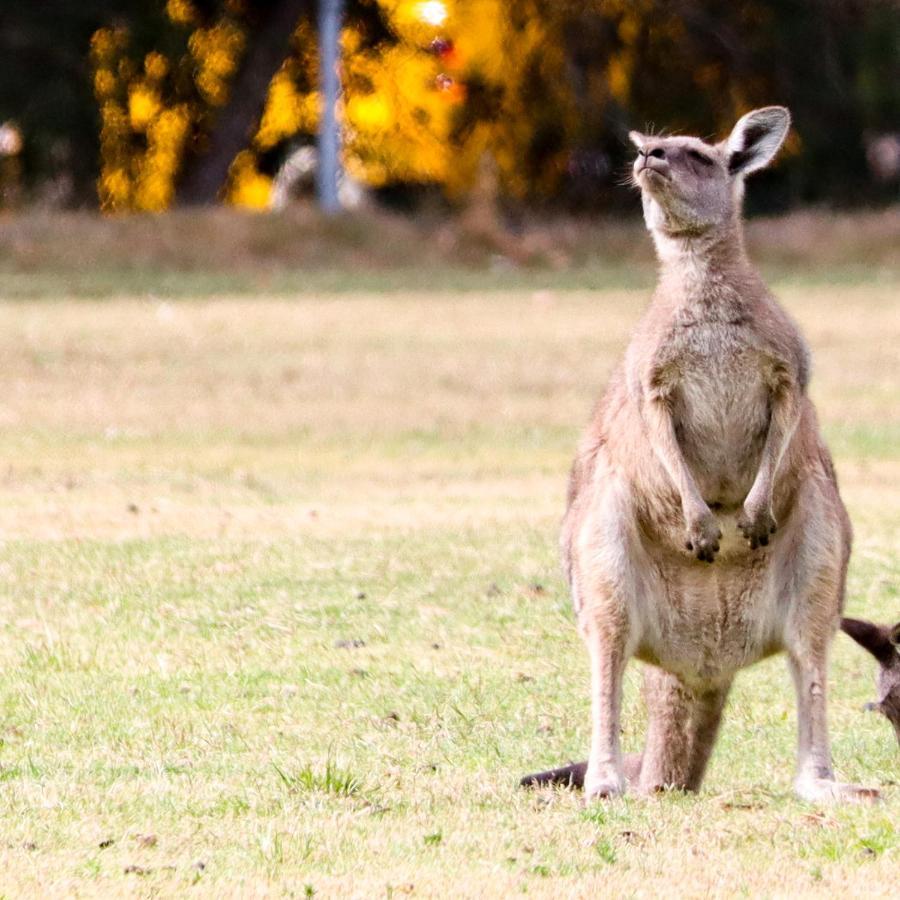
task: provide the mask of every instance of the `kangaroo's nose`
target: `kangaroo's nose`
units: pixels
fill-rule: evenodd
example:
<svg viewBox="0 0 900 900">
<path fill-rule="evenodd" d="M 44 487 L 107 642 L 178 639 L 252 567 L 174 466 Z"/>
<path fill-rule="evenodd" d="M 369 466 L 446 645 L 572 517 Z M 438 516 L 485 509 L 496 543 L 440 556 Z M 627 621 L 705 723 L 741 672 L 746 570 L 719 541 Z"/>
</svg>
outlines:
<svg viewBox="0 0 900 900">
<path fill-rule="evenodd" d="M 643 151 L 645 156 L 657 158 L 663 160 L 666 158 L 665 150 L 660 146 L 656 146 L 658 147 L 649 148 Z"/>
</svg>

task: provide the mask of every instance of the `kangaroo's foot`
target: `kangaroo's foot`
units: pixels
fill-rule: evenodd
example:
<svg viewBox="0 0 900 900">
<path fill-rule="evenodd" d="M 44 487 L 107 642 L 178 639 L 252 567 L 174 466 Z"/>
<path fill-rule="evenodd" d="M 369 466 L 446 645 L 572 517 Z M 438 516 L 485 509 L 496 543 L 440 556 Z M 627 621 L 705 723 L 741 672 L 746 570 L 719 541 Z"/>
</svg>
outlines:
<svg viewBox="0 0 900 900">
<path fill-rule="evenodd" d="M 876 789 L 854 784 L 842 783 L 829 778 L 799 777 L 795 782 L 795 791 L 801 799 L 814 803 L 877 802 L 880 798 L 880 792 Z"/>
<path fill-rule="evenodd" d="M 584 787 L 585 803 L 588 804 L 597 799 L 611 799 L 625 795 L 626 783 L 623 774 L 610 765 L 597 772 L 592 772 L 589 766 L 585 778 Z"/>
</svg>

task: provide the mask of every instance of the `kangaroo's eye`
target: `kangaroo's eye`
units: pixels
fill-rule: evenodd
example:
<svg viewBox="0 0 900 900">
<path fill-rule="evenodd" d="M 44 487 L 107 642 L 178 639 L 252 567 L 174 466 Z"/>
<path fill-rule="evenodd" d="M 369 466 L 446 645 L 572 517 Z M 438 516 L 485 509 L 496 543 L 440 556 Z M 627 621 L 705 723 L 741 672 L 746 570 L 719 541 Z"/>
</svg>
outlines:
<svg viewBox="0 0 900 900">
<path fill-rule="evenodd" d="M 708 157 L 705 154 L 693 149 L 688 150 L 688 156 L 706 166 L 713 166 L 714 164 L 713 160 Z"/>
</svg>

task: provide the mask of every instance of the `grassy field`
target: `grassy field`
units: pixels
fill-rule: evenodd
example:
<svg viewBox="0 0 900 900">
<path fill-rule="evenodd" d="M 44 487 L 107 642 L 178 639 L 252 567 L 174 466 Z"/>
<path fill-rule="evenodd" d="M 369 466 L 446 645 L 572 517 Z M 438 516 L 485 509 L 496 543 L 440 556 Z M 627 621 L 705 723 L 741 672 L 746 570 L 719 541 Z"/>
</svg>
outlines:
<svg viewBox="0 0 900 900">
<path fill-rule="evenodd" d="M 113 294 L 102 299 L 20 300 L 0 306 L 0 623 L 0 822 L 0 893 L 19 896 L 541 896 L 895 895 L 900 856 L 900 755 L 887 722 L 861 709 L 874 695 L 874 663 L 842 635 L 834 643 L 831 716 L 836 768 L 842 777 L 883 788 L 881 805 L 818 809 L 791 798 L 795 706 L 783 659 L 772 659 L 740 676 L 704 789 L 698 796 L 633 797 L 585 810 L 577 793 L 518 791 L 520 774 L 587 754 L 588 671 L 557 565 L 556 538 L 568 464 L 580 429 L 646 298 L 643 291 L 553 289 L 502 292 L 310 294 L 183 300 Z M 806 330 L 815 354 L 814 390 L 857 532 L 847 609 L 880 620 L 900 618 L 900 320 L 896 276 L 830 286 L 818 278 L 781 284 L 780 294 Z M 625 749 L 639 748 L 643 726 L 637 664 L 628 671 Z"/>
<path fill-rule="evenodd" d="M 514 235 L 499 227 L 475 227 L 465 219 L 423 215 L 412 217 L 370 211 L 325 220 L 309 207 L 297 206 L 275 215 L 240 214 L 224 209 L 180 210 L 166 214 L 101 217 L 89 212 L 32 211 L 0 218 L 0 298 L 114 298 L 126 294 L 168 298 L 327 293 L 434 291 L 481 294 L 501 290 L 648 288 L 655 279 L 655 258 L 642 221 L 634 213 L 595 219 L 521 220 Z M 747 224 L 748 247 L 769 276 L 782 281 L 824 284 L 893 281 L 897 275 L 900 240 L 900 205 L 875 211 L 848 213 L 801 211 L 775 218 L 752 218 Z"/>
</svg>

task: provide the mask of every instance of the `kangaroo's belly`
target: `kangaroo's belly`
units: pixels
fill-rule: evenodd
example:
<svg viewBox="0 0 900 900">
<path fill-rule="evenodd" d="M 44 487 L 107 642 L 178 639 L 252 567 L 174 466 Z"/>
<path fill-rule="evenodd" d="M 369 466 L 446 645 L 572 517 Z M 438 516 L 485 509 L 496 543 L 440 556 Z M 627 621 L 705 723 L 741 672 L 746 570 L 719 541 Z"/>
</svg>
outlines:
<svg viewBox="0 0 900 900">
<path fill-rule="evenodd" d="M 678 675 L 685 683 L 701 688 L 729 682 L 735 672 L 781 649 L 785 611 L 783 592 L 778 590 L 769 552 L 764 551 L 752 558 L 732 563 L 720 559 L 713 565 L 677 560 L 661 561 L 657 567 L 658 582 L 651 601 L 641 612 L 641 636 L 636 656 Z"/>
<path fill-rule="evenodd" d="M 705 500 L 712 506 L 734 507 L 744 500 L 758 469 L 768 427 L 770 411 L 768 390 L 759 361 L 750 349 L 735 345 L 723 353 L 705 355 L 688 360 L 682 370 L 682 376 L 673 397 L 673 419 L 679 446 Z"/>
</svg>

